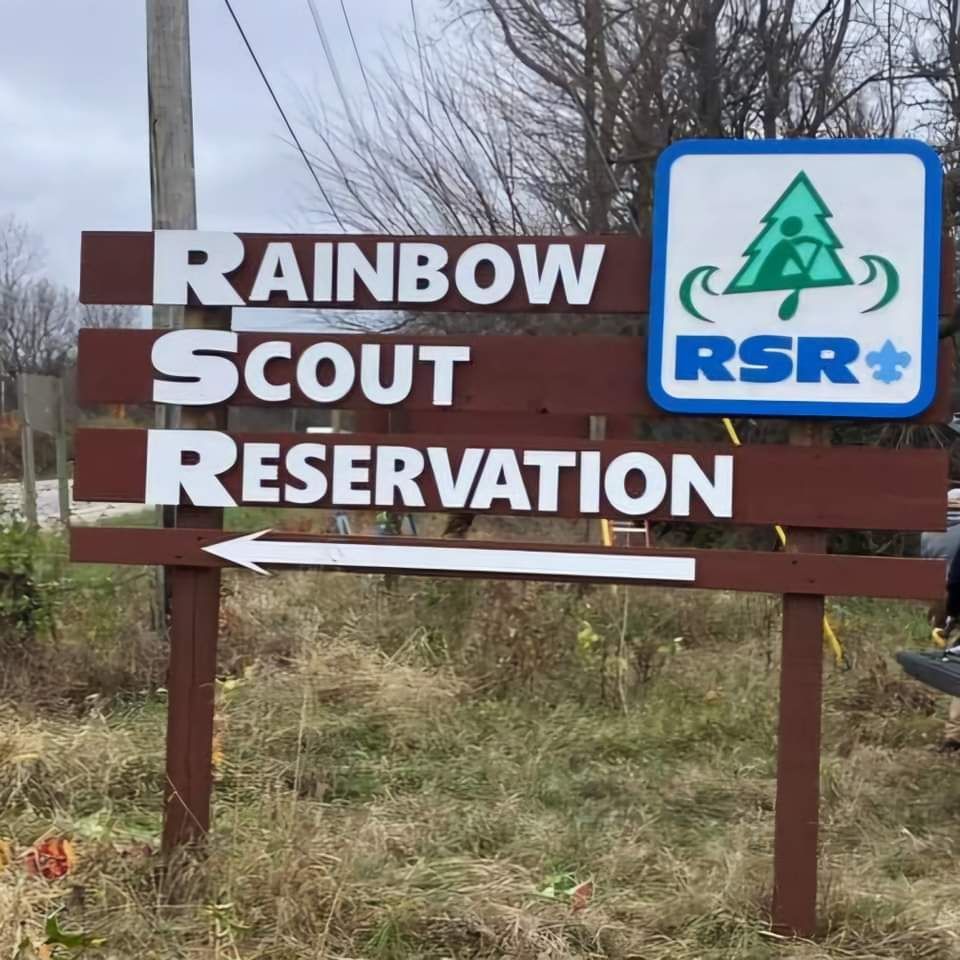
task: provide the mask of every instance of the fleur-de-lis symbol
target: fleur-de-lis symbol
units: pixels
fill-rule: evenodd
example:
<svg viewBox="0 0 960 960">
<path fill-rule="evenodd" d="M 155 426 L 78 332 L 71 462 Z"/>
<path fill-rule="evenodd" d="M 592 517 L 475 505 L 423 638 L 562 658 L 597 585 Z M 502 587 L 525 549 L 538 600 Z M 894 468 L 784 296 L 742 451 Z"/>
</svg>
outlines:
<svg viewBox="0 0 960 960">
<path fill-rule="evenodd" d="M 888 338 L 879 350 L 870 352 L 866 356 L 866 362 L 869 367 L 874 368 L 873 378 L 886 384 L 893 383 L 901 379 L 903 375 L 900 368 L 906 368 L 911 361 L 911 356 L 908 352 L 898 350 Z"/>
</svg>

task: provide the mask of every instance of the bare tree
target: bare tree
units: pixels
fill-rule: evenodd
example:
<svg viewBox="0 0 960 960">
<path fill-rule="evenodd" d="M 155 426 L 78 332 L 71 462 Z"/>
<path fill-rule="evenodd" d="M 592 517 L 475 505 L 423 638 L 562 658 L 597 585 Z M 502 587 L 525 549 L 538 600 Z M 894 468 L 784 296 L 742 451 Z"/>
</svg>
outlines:
<svg viewBox="0 0 960 960">
<path fill-rule="evenodd" d="M 0 330 L 0 356 L 7 374 L 25 373 L 60 374 L 68 364 L 75 349 L 77 312 L 73 296 L 66 290 L 43 279 L 25 285 L 16 300 L 13 308 Z"/>
<path fill-rule="evenodd" d="M 74 293 L 45 279 L 40 273 L 43 262 L 42 248 L 39 239 L 26 225 L 11 216 L 0 217 L 0 376 L 11 377 L 21 372 L 59 374 L 74 360 L 78 328 L 83 327 L 129 327 L 135 325 L 138 315 L 135 309 L 125 306 L 80 306 Z"/>
<path fill-rule="evenodd" d="M 26 226 L 11 215 L 0 216 L 0 294 L 13 293 L 32 275 L 36 273 L 42 262 L 42 252 L 39 240 Z"/>
</svg>

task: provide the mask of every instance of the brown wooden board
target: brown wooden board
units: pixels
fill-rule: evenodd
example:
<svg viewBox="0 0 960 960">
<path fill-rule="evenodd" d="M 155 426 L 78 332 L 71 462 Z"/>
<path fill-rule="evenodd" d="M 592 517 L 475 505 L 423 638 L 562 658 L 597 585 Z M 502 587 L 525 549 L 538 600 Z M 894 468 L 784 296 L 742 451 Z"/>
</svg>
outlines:
<svg viewBox="0 0 960 960">
<path fill-rule="evenodd" d="M 411 538 L 326 537 L 280 531 L 267 534 L 264 539 L 335 544 L 405 545 L 458 548 L 529 550 L 607 555 L 695 557 L 697 568 L 696 581 L 689 583 L 666 582 L 662 586 L 778 593 L 785 591 L 796 594 L 926 599 L 938 597 L 943 591 L 944 561 L 897 558 L 877 558 L 723 550 L 622 549 L 587 546 L 480 541 L 419 540 Z M 71 561 L 81 562 L 194 566 L 203 568 L 229 566 L 225 561 L 201 549 L 243 535 L 211 530 L 74 527 L 71 532 Z M 518 579 L 556 579 L 540 575 Z"/>
<path fill-rule="evenodd" d="M 334 342 L 346 348 L 358 366 L 363 344 L 380 345 L 384 383 L 392 380 L 394 345 L 459 345 L 471 348 L 471 362 L 456 364 L 452 407 L 442 409 L 432 404 L 433 365 L 415 362 L 412 393 L 399 405 L 389 408 L 369 402 L 357 384 L 335 407 L 352 410 L 419 411 L 422 425 L 408 428 L 413 432 L 456 432 L 469 421 L 468 414 L 513 414 L 536 415 L 525 433 L 541 430 L 547 435 L 562 435 L 569 427 L 548 424 L 546 417 L 599 414 L 647 417 L 669 416 L 653 404 L 646 390 L 646 340 L 640 337 L 558 336 L 520 336 L 416 337 L 336 334 L 239 333 L 235 363 L 241 372 L 252 349 L 269 341 L 290 342 L 293 360 L 273 359 L 266 366 L 266 377 L 274 383 L 293 382 L 290 403 L 270 403 L 253 396 L 243 383 L 228 403 L 235 406 L 318 406 L 298 390 L 293 373 L 297 357 L 314 342 Z M 152 402 L 154 372 L 151 362 L 152 345 L 165 331 L 84 329 L 79 335 L 77 399 L 81 406 L 118 403 L 139 404 Z M 916 419 L 922 422 L 949 421 L 953 351 L 945 341 L 940 353 L 937 395 L 931 407 Z M 510 420 L 500 420 L 495 430 L 512 428 Z"/>
<path fill-rule="evenodd" d="M 408 308 L 417 312 L 538 313 L 630 314 L 646 312 L 649 302 L 650 240 L 633 235 L 505 237 L 437 236 L 238 234 L 246 247 L 242 265 L 227 277 L 245 302 L 249 298 L 264 251 L 270 242 L 291 242 L 303 277 L 313 276 L 314 244 L 354 242 L 368 258 L 373 258 L 378 242 L 427 242 L 444 247 L 450 262 L 444 273 L 450 276 L 457 258 L 468 248 L 481 243 L 491 243 L 506 249 L 516 264 L 517 279 L 508 295 L 492 305 L 478 305 L 463 298 L 451 282 L 449 293 L 437 302 L 407 302 L 397 299 L 384 303 L 373 298 L 362 283 L 357 284 L 355 299 L 314 304 L 330 309 L 394 310 Z M 153 232 L 86 232 L 82 233 L 80 299 L 82 303 L 148 305 L 154 302 L 154 241 Z M 517 252 L 518 244 L 535 244 L 541 264 L 548 244 L 569 245 L 579 265 L 585 244 L 602 244 L 605 249 L 590 304 L 570 305 L 556 294 L 549 304 L 530 304 L 523 287 Z M 304 309 L 304 302 L 290 302 L 286 295 L 273 294 L 269 300 L 253 305 Z"/>
<path fill-rule="evenodd" d="M 351 446 L 407 446 L 424 452 L 428 447 L 445 447 L 456 464 L 467 447 L 506 449 L 600 451 L 602 466 L 624 453 L 643 450 L 665 465 L 669 477 L 671 455 L 690 454 L 712 475 L 715 456 L 733 456 L 733 522 L 746 525 L 778 523 L 816 528 L 927 530 L 944 529 L 943 483 L 947 473 L 947 453 L 937 450 L 891 450 L 868 447 L 807 449 L 768 445 L 738 447 L 684 443 L 643 443 L 535 440 L 503 443 L 503 437 L 455 439 L 445 436 L 401 435 L 355 435 L 337 437 L 282 433 L 232 435 L 237 442 L 279 443 L 282 457 L 293 445 L 312 442 Z M 74 497 L 79 500 L 118 502 L 144 502 L 147 431 L 124 429 L 80 429 L 75 438 L 76 459 Z M 564 517 L 580 517 L 576 470 L 567 469 L 560 473 L 558 511 L 540 514 Z M 426 511 L 443 509 L 432 476 L 426 470 L 420 482 Z M 241 504 L 241 470 L 238 463 L 220 478 L 235 500 Z M 711 522 L 715 519 L 694 494 L 690 522 Z M 599 515 L 610 518 L 620 515 L 601 491 Z M 528 489 L 535 489 L 536 470 L 521 467 Z M 670 518 L 665 504 L 649 515 L 649 519 Z M 319 507 L 332 506 L 329 494 L 311 505 Z M 497 500 L 493 513 L 511 513 Z M 281 464 L 280 484 L 289 478 Z"/>
</svg>

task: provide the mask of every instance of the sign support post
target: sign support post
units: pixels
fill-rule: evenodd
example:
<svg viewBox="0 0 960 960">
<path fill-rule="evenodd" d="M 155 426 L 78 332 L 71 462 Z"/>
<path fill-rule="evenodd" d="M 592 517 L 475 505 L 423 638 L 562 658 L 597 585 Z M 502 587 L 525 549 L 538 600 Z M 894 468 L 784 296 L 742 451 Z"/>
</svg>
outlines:
<svg viewBox="0 0 960 960">
<path fill-rule="evenodd" d="M 167 738 L 166 743 L 166 785 L 164 798 L 163 851 L 168 854 L 179 846 L 202 841 L 209 829 L 213 782 L 212 757 L 221 570 L 179 566 L 165 568 L 170 599 Z M 217 530 L 223 528 L 223 509 L 182 506 L 176 510 L 176 527 Z M 184 429 L 224 429 L 227 421 L 227 407 L 185 408 L 180 413 Z M 186 309 L 185 327 L 230 329 L 230 309 Z"/>
<path fill-rule="evenodd" d="M 34 443 L 34 433 L 28 409 L 28 393 L 25 374 L 19 373 L 17 379 L 18 405 L 21 422 L 22 496 L 24 516 L 28 526 L 35 529 L 38 525 Z"/>
<path fill-rule="evenodd" d="M 782 600 L 782 650 L 780 675 L 774 858 L 773 929 L 780 934 L 810 938 L 815 933 L 816 921 L 819 812 L 819 789 L 823 658 L 822 639 L 825 596 L 786 593 Z M 791 529 L 787 531 L 787 553 L 826 553 L 827 537 L 824 531 L 809 529 Z M 822 426 L 801 423 L 791 429 L 791 444 L 809 447 L 826 432 Z"/>
<path fill-rule="evenodd" d="M 54 435 L 60 521 L 64 527 L 68 527 L 70 523 L 70 495 L 68 469 L 68 459 L 64 386 L 62 377 L 57 379 L 56 386 L 55 434 Z"/>
</svg>

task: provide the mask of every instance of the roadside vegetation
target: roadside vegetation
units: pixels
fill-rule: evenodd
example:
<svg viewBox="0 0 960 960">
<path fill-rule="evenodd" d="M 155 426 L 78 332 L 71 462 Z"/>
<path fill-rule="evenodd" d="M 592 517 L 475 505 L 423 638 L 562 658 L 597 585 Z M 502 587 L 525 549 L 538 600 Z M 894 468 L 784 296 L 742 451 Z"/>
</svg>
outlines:
<svg viewBox="0 0 960 960">
<path fill-rule="evenodd" d="M 832 604 L 831 613 L 854 661 L 849 673 L 826 667 L 820 934 L 816 943 L 785 943 L 769 933 L 778 660 L 778 603 L 766 597 L 489 582 L 299 574 L 266 579 L 226 574 L 217 706 L 215 829 L 205 856 L 164 866 L 157 852 L 163 783 L 165 647 L 149 629 L 150 575 L 146 570 L 70 567 L 60 538 L 46 534 L 28 547 L 10 542 L 8 555 L 29 555 L 42 614 L 29 630 L 4 613 L 0 704 L 0 957 L 436 958 L 759 960 L 766 958 L 950 958 L 960 956 L 959 909 L 952 895 L 960 782 L 957 761 L 936 752 L 944 703 L 899 674 L 889 655 L 900 646 L 924 646 L 928 634 L 920 606 L 859 601 Z"/>
</svg>

